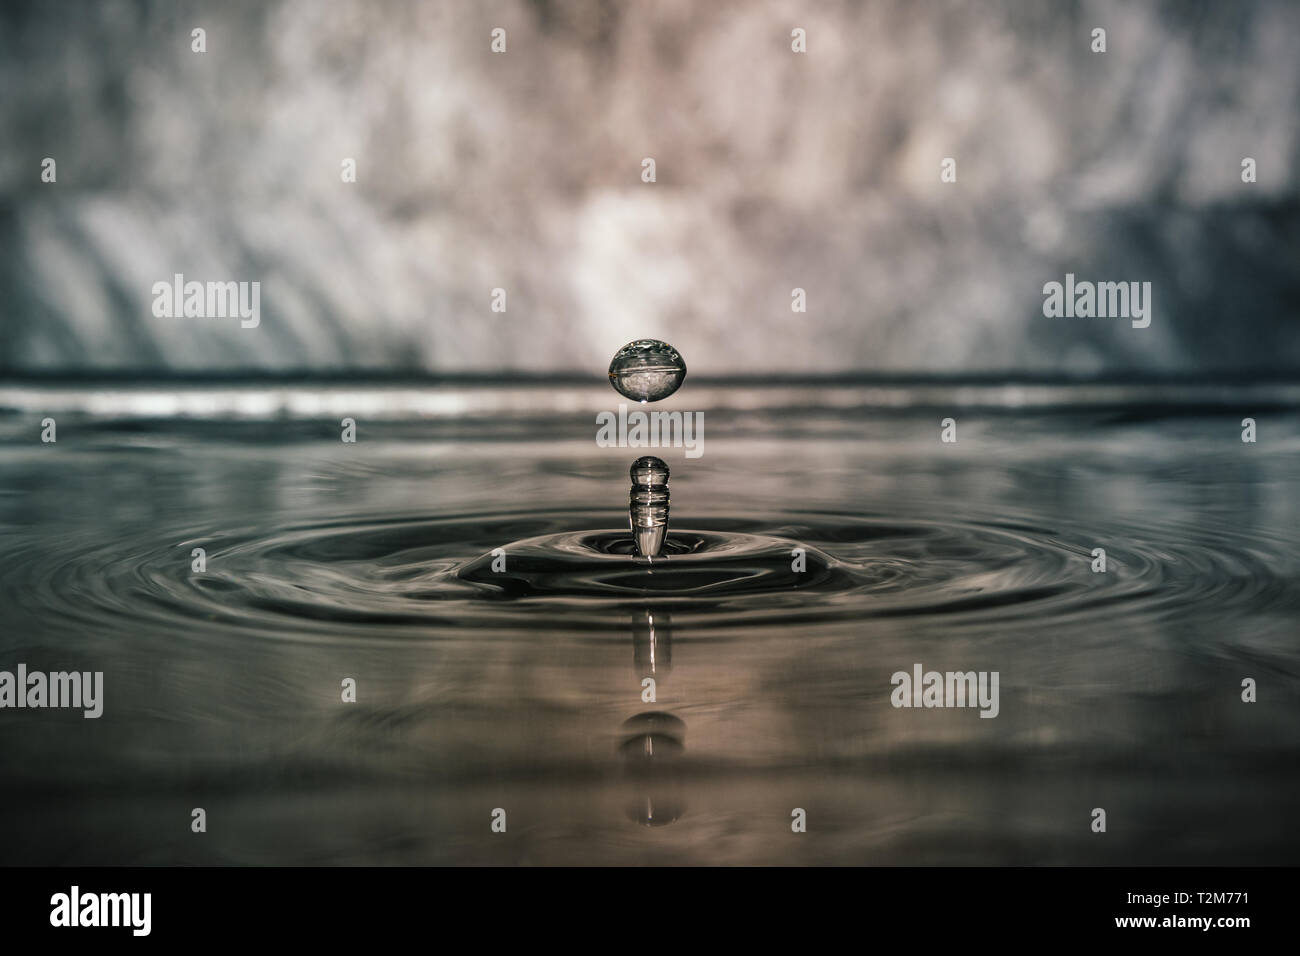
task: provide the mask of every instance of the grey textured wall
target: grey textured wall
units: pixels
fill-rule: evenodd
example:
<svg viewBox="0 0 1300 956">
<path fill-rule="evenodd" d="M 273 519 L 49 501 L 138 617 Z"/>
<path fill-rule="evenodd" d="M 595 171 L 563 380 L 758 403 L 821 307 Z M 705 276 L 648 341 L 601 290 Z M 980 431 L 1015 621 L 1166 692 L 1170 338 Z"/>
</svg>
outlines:
<svg viewBox="0 0 1300 956">
<path fill-rule="evenodd" d="M 620 344 L 641 336 L 664 337 L 683 351 L 693 372 L 790 371 L 1093 372 L 1277 370 L 1300 368 L 1300 204 L 1297 199 L 1300 4 L 1266 0 L 1226 3 L 626 2 L 119 2 L 6 4 L 0 14 L 0 372 L 94 369 L 238 373 L 245 370 L 544 371 L 601 368 Z M 1141 331 L 1119 320 L 1044 318 L 1042 285 L 1070 270 L 1082 278 L 1153 282 L 1154 322 Z M 261 282 L 261 325 L 153 316 L 151 285 L 180 272 L 190 279 Z M 808 313 L 791 313 L 790 289 L 807 289 Z M 807 30 L 808 53 L 791 53 L 791 28 Z M 957 159 L 957 183 L 940 183 L 942 158 Z M 489 32 L 506 28 L 508 52 L 492 54 Z M 57 183 L 40 182 L 42 158 L 57 159 Z M 191 28 L 207 30 L 207 53 L 191 53 Z M 358 183 L 341 182 L 342 158 L 357 159 Z M 1258 161 L 1258 183 L 1240 181 L 1244 156 Z M 1090 30 L 1107 29 L 1107 53 L 1090 51 Z M 507 313 L 489 310 L 492 288 L 507 289 Z M 657 160 L 657 183 L 640 181 L 644 156 Z"/>
</svg>

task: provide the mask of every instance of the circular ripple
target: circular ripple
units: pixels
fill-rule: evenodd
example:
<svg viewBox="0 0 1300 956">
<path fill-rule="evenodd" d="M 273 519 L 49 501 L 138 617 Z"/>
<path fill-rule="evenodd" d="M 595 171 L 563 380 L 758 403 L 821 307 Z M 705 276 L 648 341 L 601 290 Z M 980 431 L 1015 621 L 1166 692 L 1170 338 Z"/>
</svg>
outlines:
<svg viewBox="0 0 1300 956">
<path fill-rule="evenodd" d="M 659 596 L 692 599 L 751 593 L 776 593 L 803 590 L 845 590 L 861 584 L 861 579 L 818 550 L 773 537 L 685 530 L 672 533 L 665 547 L 665 555 L 652 560 L 635 556 L 633 540 L 627 532 L 602 531 L 541 536 L 509 545 L 501 559 L 489 553 L 461 570 L 459 577 L 503 596 L 516 598 L 552 595 L 583 595 L 630 598 Z"/>
<path fill-rule="evenodd" d="M 1097 537 L 1015 521 L 952 522 L 822 514 L 729 517 L 672 532 L 668 557 L 651 562 L 633 556 L 627 531 L 600 530 L 608 515 L 572 511 L 535 514 L 347 521 L 258 532 L 178 529 L 163 548 L 157 538 L 89 545 L 81 539 L 44 539 L 9 550 L 2 571 L 12 600 L 50 622 L 93 632 L 107 622 L 164 625 L 180 635 L 234 627 L 277 639 L 404 639 L 442 628 L 603 630 L 627 610 L 662 607 L 678 620 L 716 627 L 892 617 L 932 618 L 950 627 L 970 622 L 1031 620 L 1044 631 L 1081 614 L 1101 624 L 1109 617 L 1192 615 L 1197 607 L 1212 607 L 1219 619 L 1234 609 L 1294 615 L 1298 594 L 1275 556 L 1289 553 L 1281 542 L 1199 525 L 1113 530 L 1106 574 L 1092 574 L 1090 553 Z M 207 572 L 191 573 L 189 552 L 196 545 L 207 549 Z M 493 571 L 494 548 L 504 551 L 505 571 Z"/>
</svg>

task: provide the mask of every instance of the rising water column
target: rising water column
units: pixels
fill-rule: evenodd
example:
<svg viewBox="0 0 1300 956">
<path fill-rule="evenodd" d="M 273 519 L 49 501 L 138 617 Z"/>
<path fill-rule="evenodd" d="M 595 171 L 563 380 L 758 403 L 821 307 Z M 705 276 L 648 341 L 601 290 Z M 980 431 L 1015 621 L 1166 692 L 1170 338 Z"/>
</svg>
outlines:
<svg viewBox="0 0 1300 956">
<path fill-rule="evenodd" d="M 669 515 L 668 466 L 660 459 L 653 456 L 644 456 L 637 459 L 630 468 L 631 488 L 629 498 L 629 521 L 638 555 L 651 559 L 660 555 L 666 538 Z"/>
</svg>

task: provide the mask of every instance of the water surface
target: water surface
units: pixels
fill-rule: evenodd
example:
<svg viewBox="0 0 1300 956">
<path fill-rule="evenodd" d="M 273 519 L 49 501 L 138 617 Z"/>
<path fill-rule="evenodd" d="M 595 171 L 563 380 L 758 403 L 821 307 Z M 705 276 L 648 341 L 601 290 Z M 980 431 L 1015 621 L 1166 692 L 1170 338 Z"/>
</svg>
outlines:
<svg viewBox="0 0 1300 956">
<path fill-rule="evenodd" d="M 0 710 L 0 843 L 5 863 L 644 863 L 1121 864 L 1296 863 L 1300 695 L 1297 480 L 1300 476 L 1300 421 L 1292 388 L 813 386 L 684 389 L 671 407 L 706 411 L 705 455 L 655 450 L 672 467 L 672 554 L 650 569 L 626 553 L 627 465 L 644 450 L 596 447 L 594 412 L 617 404 L 608 388 L 509 386 L 376 388 L 303 386 L 234 388 L 0 388 L 1 668 L 103 670 L 104 717 L 65 711 Z M 891 707 L 891 674 L 913 667 L 1000 673 L 1000 714 Z M 41 417 L 58 419 L 58 443 L 40 443 Z M 358 420 L 358 443 L 340 442 L 340 418 Z M 958 442 L 940 443 L 940 419 L 957 418 Z M 190 833 L 191 808 L 206 808 L 208 833 Z M 1257 418 L 1259 442 L 1242 444 L 1240 420 Z M 791 809 L 807 810 L 808 833 L 790 833 Z M 1107 833 L 1089 831 L 1092 808 L 1107 809 Z M 1245 677 L 1258 681 L 1259 703 L 1241 703 Z M 341 703 L 340 682 L 355 678 L 358 702 Z M 507 833 L 490 832 L 493 809 L 507 810 Z M 206 549 L 207 571 L 190 570 L 194 547 Z M 1092 572 L 1096 547 L 1106 548 L 1107 573 Z M 495 548 L 506 550 L 506 573 L 490 569 Z M 642 701 L 644 677 L 656 679 L 656 701 Z"/>
</svg>

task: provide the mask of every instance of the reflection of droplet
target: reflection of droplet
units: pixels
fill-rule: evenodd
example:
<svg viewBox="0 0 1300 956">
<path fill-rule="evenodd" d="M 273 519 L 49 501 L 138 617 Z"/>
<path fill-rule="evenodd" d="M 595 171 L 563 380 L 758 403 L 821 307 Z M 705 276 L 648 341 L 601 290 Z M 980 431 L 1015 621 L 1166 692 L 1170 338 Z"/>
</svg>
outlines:
<svg viewBox="0 0 1300 956">
<path fill-rule="evenodd" d="M 627 760 L 640 759 L 646 761 L 673 759 L 681 755 L 684 750 L 683 744 L 677 738 L 664 734 L 644 734 L 626 740 L 620 747 L 620 754 Z"/>
<path fill-rule="evenodd" d="M 638 714 L 626 720 L 622 726 L 622 731 L 625 736 L 625 743 L 644 735 L 661 735 L 673 737 L 679 742 L 685 737 L 686 723 L 671 713 L 660 711 L 650 711 Z"/>
<path fill-rule="evenodd" d="M 686 729 L 685 723 L 674 715 L 666 712 L 646 712 L 628 719 L 623 726 L 624 738 L 619 748 L 621 756 L 626 760 L 637 762 L 647 767 L 673 760 L 681 755 L 685 749 L 684 740 Z"/>
<path fill-rule="evenodd" d="M 631 487 L 629 498 L 629 523 L 638 554 L 647 558 L 653 558 L 660 555 L 666 537 L 669 515 L 668 466 L 660 459 L 653 456 L 643 456 L 635 461 L 630 469 Z"/>
<path fill-rule="evenodd" d="M 617 352 L 609 367 L 608 376 L 615 389 L 626 397 L 642 403 L 661 400 L 674 393 L 683 382 L 687 369 L 681 355 L 671 346 L 659 340 L 645 339 L 629 343 Z"/>
<path fill-rule="evenodd" d="M 633 614 L 632 626 L 635 667 L 639 676 L 662 677 L 671 667 L 671 617 L 667 611 L 657 612 L 647 608 Z"/>
<path fill-rule="evenodd" d="M 682 780 L 675 766 L 684 751 L 685 723 L 668 712 L 647 712 L 634 716 L 625 722 L 622 729 L 625 736 L 618 749 L 628 775 L 629 792 L 628 813 L 631 819 L 646 826 L 662 826 L 677 820 L 686 811 Z"/>
</svg>

